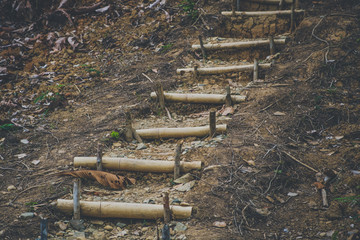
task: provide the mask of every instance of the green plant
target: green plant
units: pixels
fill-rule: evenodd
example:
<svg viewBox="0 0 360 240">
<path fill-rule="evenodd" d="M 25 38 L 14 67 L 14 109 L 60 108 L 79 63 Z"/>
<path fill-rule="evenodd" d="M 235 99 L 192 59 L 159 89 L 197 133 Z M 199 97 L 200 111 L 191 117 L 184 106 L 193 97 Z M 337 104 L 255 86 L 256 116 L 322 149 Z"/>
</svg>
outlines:
<svg viewBox="0 0 360 240">
<path fill-rule="evenodd" d="M 172 47 L 174 45 L 170 43 L 170 44 L 163 45 L 160 50 L 162 52 L 166 52 L 170 50 Z"/>
<path fill-rule="evenodd" d="M 28 211 L 30 212 L 34 211 L 34 206 L 38 204 L 39 203 L 31 201 L 24 204 L 27 206 L 28 206 Z"/>
<path fill-rule="evenodd" d="M 355 196 L 342 197 L 336 198 L 334 200 L 341 202 L 347 203 L 351 203 L 351 205 L 353 205 L 360 204 L 360 195 L 357 195 Z"/>
<path fill-rule="evenodd" d="M 48 93 L 48 91 L 41 93 L 39 97 L 38 95 L 37 99 L 36 97 L 34 101 L 35 104 L 46 98 L 46 97 Z"/>
<path fill-rule="evenodd" d="M 191 20 L 195 20 L 197 19 L 199 15 L 199 11 L 195 8 L 195 2 L 191 0 L 183 0 L 179 6 L 180 6 L 185 13 L 193 19 Z"/>
<path fill-rule="evenodd" d="M 101 73 L 102 72 L 96 69 L 91 67 L 91 66 L 84 64 L 82 65 L 81 66 L 85 68 L 85 71 L 90 72 L 88 73 L 94 72 L 96 76 L 100 76 Z"/>
<path fill-rule="evenodd" d="M 0 125 L 0 130 L 13 130 L 15 128 L 14 124 L 4 124 Z"/>
<path fill-rule="evenodd" d="M 115 131 L 112 131 L 110 135 L 111 137 L 112 138 L 116 140 L 119 140 L 120 136 L 119 132 Z"/>
</svg>

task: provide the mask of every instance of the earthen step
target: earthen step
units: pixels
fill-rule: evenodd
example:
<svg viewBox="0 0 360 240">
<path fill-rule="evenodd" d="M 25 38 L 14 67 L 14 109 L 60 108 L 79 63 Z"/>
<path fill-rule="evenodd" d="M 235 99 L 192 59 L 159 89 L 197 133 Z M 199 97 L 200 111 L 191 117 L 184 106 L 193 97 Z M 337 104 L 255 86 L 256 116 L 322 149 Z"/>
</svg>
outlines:
<svg viewBox="0 0 360 240">
<path fill-rule="evenodd" d="M 206 50 L 214 50 L 227 49 L 231 49 L 235 48 L 240 49 L 251 47 L 261 46 L 265 46 L 270 44 L 270 40 L 268 39 L 253 39 L 255 40 L 239 41 L 235 42 L 217 43 L 211 43 L 205 44 L 203 45 Z M 287 38 L 275 38 L 274 41 L 275 44 L 286 44 L 287 40 Z M 192 47 L 194 49 L 201 49 L 201 45 L 194 44 Z"/>
<path fill-rule="evenodd" d="M 233 16 L 237 17 L 248 16 L 259 16 L 278 15 L 291 15 L 292 10 L 277 10 L 275 11 L 253 11 L 249 12 L 245 11 L 236 11 L 235 10 L 234 15 L 232 11 L 225 11 L 221 12 L 222 15 L 227 16 Z M 304 10 L 300 9 L 298 10 L 294 10 L 295 13 L 302 13 L 306 11 Z"/>
<path fill-rule="evenodd" d="M 177 74 L 192 73 L 198 74 L 201 75 L 205 75 L 222 74 L 234 72 L 240 72 L 253 71 L 254 69 L 254 64 L 250 64 L 248 65 L 228 66 L 223 67 L 219 67 L 199 68 L 187 68 L 177 69 Z M 262 64 L 257 64 L 262 68 L 269 68 L 271 67 L 271 63 L 266 63 Z"/>
</svg>

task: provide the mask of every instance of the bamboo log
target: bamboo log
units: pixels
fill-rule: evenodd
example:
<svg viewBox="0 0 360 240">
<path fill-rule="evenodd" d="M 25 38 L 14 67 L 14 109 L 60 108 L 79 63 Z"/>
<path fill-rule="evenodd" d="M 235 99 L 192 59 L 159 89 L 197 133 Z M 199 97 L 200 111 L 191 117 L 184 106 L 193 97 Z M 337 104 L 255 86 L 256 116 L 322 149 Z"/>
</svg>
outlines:
<svg viewBox="0 0 360 240">
<path fill-rule="evenodd" d="M 280 0 L 247 0 L 245 1 L 249 1 L 253 3 L 267 4 L 270 5 L 277 5 L 282 1 Z M 287 4 L 291 4 L 293 2 L 290 0 L 283 0 L 283 2 Z"/>
<path fill-rule="evenodd" d="M 223 104 L 226 103 L 226 96 L 228 95 L 216 94 L 191 94 L 169 93 L 164 93 L 165 101 L 174 102 L 195 103 L 219 104 Z M 246 98 L 246 96 L 240 95 L 231 95 L 231 100 L 233 103 L 237 103 L 244 102 Z M 156 93 L 152 91 L 151 96 L 152 99 L 156 99 L 157 97 Z"/>
<path fill-rule="evenodd" d="M 254 67 L 253 64 L 249 64 L 251 65 L 243 65 L 233 66 L 219 67 L 199 68 L 198 67 L 196 72 L 201 75 L 221 74 L 235 72 L 237 72 L 252 71 Z M 177 69 L 177 74 L 181 74 L 185 73 L 194 72 L 194 68 L 184 68 L 182 69 Z M 270 68 L 272 64 L 268 63 L 264 63 L 266 64 L 259 64 L 260 67 L 265 68 Z"/>
<path fill-rule="evenodd" d="M 164 206 L 162 205 L 149 204 L 129 203 L 116 202 L 88 201 L 80 201 L 81 211 L 82 215 L 91 217 L 108 218 L 120 218 L 143 219 L 158 219 L 163 218 L 164 214 Z M 192 207 L 170 206 L 172 212 L 175 219 L 183 219 L 191 217 Z M 57 208 L 64 213 L 71 214 L 73 209 L 73 200 L 57 199 Z"/>
<path fill-rule="evenodd" d="M 103 157 L 102 162 L 104 168 L 109 169 L 130 171 L 149 172 L 153 172 L 170 173 L 174 171 L 174 161 L 150 160 L 144 160 L 124 158 L 117 158 Z M 96 157 L 74 157 L 74 167 L 81 167 L 96 168 Z M 188 172 L 197 169 L 201 169 L 201 161 L 186 162 L 182 161 L 180 163 L 180 172 Z"/>
<path fill-rule="evenodd" d="M 163 128 L 145 129 L 137 130 L 138 134 L 143 138 L 149 139 L 170 138 L 174 138 L 195 137 L 204 137 L 208 135 L 209 135 L 210 127 L 208 126 L 204 126 L 202 127 L 196 127 L 174 128 Z M 222 133 L 226 132 L 227 127 L 225 123 L 224 125 L 218 125 L 216 129 L 216 133 Z"/>
<path fill-rule="evenodd" d="M 291 10 L 278 10 L 276 11 L 255 11 L 251 12 L 239 11 L 235 11 L 235 16 L 257 16 L 276 15 L 289 15 L 291 14 Z M 224 11 L 220 13 L 225 16 L 232 16 L 233 14 L 233 12 L 229 11 Z M 300 9 L 293 11 L 296 13 L 302 13 L 306 11 L 301 9 Z"/>
<path fill-rule="evenodd" d="M 245 48 L 261 46 L 265 46 L 269 45 L 269 39 L 256 39 L 258 40 L 240 41 L 236 42 L 218 43 L 213 43 L 203 44 L 204 48 L 207 50 L 219 50 L 223 49 L 240 48 Z M 274 43 L 277 44 L 286 44 L 287 40 L 287 38 L 277 38 L 279 39 L 274 39 Z M 201 45 L 194 44 L 192 47 L 194 49 L 201 49 Z"/>
</svg>

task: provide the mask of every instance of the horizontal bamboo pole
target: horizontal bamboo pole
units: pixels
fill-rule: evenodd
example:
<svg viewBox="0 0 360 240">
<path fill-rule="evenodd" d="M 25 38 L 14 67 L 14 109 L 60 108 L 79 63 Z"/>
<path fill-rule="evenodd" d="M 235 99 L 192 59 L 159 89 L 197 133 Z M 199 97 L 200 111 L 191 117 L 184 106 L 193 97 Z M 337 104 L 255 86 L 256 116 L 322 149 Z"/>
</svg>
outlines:
<svg viewBox="0 0 360 240">
<path fill-rule="evenodd" d="M 208 44 L 204 44 L 204 48 L 208 50 L 219 50 L 223 49 L 240 48 L 244 48 L 260 46 L 268 46 L 270 42 L 269 39 L 257 39 L 259 40 L 242 41 L 236 42 L 220 43 Z M 287 40 L 286 38 L 280 38 L 278 39 L 274 39 L 275 44 L 285 44 Z M 196 44 L 191 46 L 194 49 L 201 49 L 201 46 Z"/>
<path fill-rule="evenodd" d="M 148 139 L 170 138 L 198 137 L 204 137 L 208 135 L 210 130 L 209 126 L 204 126 L 202 127 L 196 127 L 174 128 L 162 128 L 146 129 L 136 130 L 139 135 L 143 138 Z M 217 125 L 216 131 L 217 133 L 221 133 L 226 132 L 227 127 L 226 123 L 222 125 Z"/>
<path fill-rule="evenodd" d="M 102 162 L 103 168 L 117 170 L 131 171 L 144 172 L 153 172 L 170 173 L 174 171 L 174 161 L 152 160 L 143 160 L 137 159 L 121 158 L 103 157 Z M 81 167 L 96 168 L 96 157 L 74 157 L 74 167 Z M 180 167 L 180 172 L 188 172 L 195 169 L 201 169 L 201 161 L 185 162 L 181 160 Z"/>
<path fill-rule="evenodd" d="M 253 71 L 254 67 L 253 64 L 249 64 L 251 65 L 243 65 L 233 66 L 219 67 L 199 68 L 197 68 L 197 73 L 201 75 L 221 74 L 227 73 L 236 72 Z M 194 68 L 185 68 L 181 69 L 177 69 L 177 74 L 181 74 L 186 73 L 193 72 L 195 71 Z M 266 64 L 259 64 L 259 67 L 264 68 L 270 68 L 272 64 L 268 63 L 264 63 Z"/>
<path fill-rule="evenodd" d="M 80 201 L 80 209 L 82 217 L 83 216 L 105 218 L 120 218 L 143 219 L 158 219 L 163 218 L 164 214 L 164 209 L 163 205 L 151 204 L 130 203 L 114 202 L 90 201 Z M 191 217 L 192 207 L 170 206 L 174 219 L 183 219 Z M 64 213 L 71 214 L 73 210 L 73 200 L 57 199 L 57 208 Z"/>
<path fill-rule="evenodd" d="M 274 11 L 255 11 L 251 12 L 239 11 L 235 11 L 235 16 L 257 16 L 276 15 L 291 15 L 291 10 L 278 10 Z M 231 11 L 224 11 L 220 13 L 225 16 L 233 16 L 233 12 Z M 295 13 L 302 13 L 306 10 L 295 10 Z"/>
<path fill-rule="evenodd" d="M 164 96 L 166 101 L 174 102 L 195 103 L 219 104 L 225 104 L 226 96 L 227 95 L 217 94 L 192 94 L 170 93 L 165 93 L 164 91 Z M 231 98 L 232 102 L 237 103 L 239 103 L 245 101 L 246 97 L 247 96 L 237 95 L 232 95 Z M 151 93 L 151 98 L 153 99 L 157 99 L 157 94 L 154 92 Z"/>
<path fill-rule="evenodd" d="M 280 4 L 280 0 L 245 0 L 252 3 L 253 3 L 270 4 L 268 5 L 272 4 L 277 5 L 275 4 Z M 284 3 L 288 4 L 292 4 L 292 0 L 284 0 Z"/>
</svg>

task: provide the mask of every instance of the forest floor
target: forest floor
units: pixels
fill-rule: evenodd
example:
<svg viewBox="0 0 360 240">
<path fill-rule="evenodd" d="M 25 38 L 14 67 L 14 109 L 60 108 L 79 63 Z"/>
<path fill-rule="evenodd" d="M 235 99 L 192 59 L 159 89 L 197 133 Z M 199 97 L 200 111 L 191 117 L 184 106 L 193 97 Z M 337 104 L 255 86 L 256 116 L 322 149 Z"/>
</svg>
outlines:
<svg viewBox="0 0 360 240">
<path fill-rule="evenodd" d="M 289 22 L 287 18 L 266 19 L 266 24 L 253 18 L 237 23 L 242 30 L 234 30 L 235 23 L 219 13 L 231 9 L 230 1 L 198 1 L 191 11 L 175 1 L 167 0 L 164 5 L 150 7 L 149 0 L 133 1 L 96 1 L 84 0 L 73 6 L 70 1 L 63 6 L 70 18 L 54 10 L 36 21 L 19 21 L 15 17 L 20 11 L 5 15 L 7 4 L 1 9 L 0 44 L 0 239 L 33 239 L 40 236 L 40 218 L 48 219 L 49 239 L 156 239 L 163 222 L 147 220 L 83 218 L 85 229 L 80 232 L 68 224 L 71 216 L 60 212 L 54 204 L 58 198 L 72 199 L 73 177 L 58 176 L 59 172 L 73 170 L 73 158 L 77 156 L 96 156 L 98 143 L 102 144 L 104 156 L 167 160 L 174 160 L 177 139 L 144 140 L 145 148 L 135 142 L 127 143 L 120 133 L 120 139 L 111 138 L 111 132 L 120 132 L 125 126 L 127 112 L 132 112 L 134 129 L 165 127 L 185 127 L 207 125 L 209 108 L 217 109 L 217 123 L 227 123 L 227 133 L 213 138 L 199 138 L 191 137 L 183 139 L 182 160 L 187 161 L 202 161 L 202 170 L 190 172 L 194 185 L 185 191 L 179 191 L 173 181 L 173 174 L 165 174 L 110 171 L 113 173 L 136 179 L 136 184 L 120 191 L 106 188 L 88 179 L 82 183 L 82 199 L 162 204 L 162 194 L 170 191 L 170 203 L 193 206 L 194 211 L 189 219 L 173 221 L 170 226 L 173 239 L 360 239 L 360 120 L 360 21 L 360 4 L 349 1 L 303 1 L 299 6 L 307 11 L 296 19 L 296 29 L 288 34 Z M 202 54 L 191 49 L 191 44 L 197 44 L 199 35 L 204 36 L 204 41 L 222 41 L 227 37 L 245 39 L 264 37 L 274 33 L 287 37 L 289 41 L 274 55 L 267 58 L 274 62 L 272 67 L 261 72 L 259 81 L 252 83 L 251 73 L 231 74 L 197 78 L 177 75 L 175 69 L 195 65 L 205 66 L 252 63 L 254 58 L 265 59 L 269 54 L 267 48 L 217 52 L 209 55 L 207 62 L 203 61 Z M 219 105 L 166 103 L 171 119 L 150 96 L 157 83 L 161 83 L 165 91 L 201 93 L 225 93 L 225 87 L 230 85 L 232 93 L 246 95 L 246 101 L 235 105 L 224 113 L 224 107 Z M 327 192 L 328 206 L 324 206 L 321 193 Z M 80 8 L 97 4 L 98 11 Z M 259 10 L 250 4 L 249 10 Z"/>
</svg>

